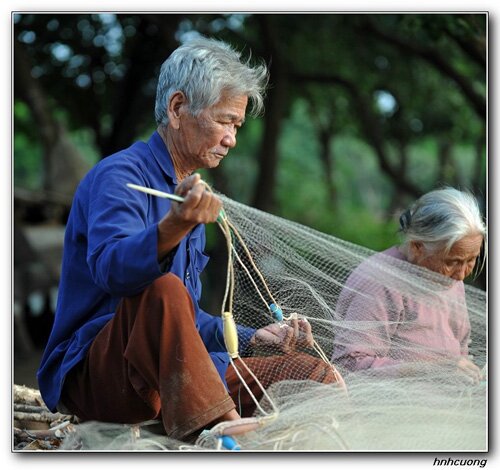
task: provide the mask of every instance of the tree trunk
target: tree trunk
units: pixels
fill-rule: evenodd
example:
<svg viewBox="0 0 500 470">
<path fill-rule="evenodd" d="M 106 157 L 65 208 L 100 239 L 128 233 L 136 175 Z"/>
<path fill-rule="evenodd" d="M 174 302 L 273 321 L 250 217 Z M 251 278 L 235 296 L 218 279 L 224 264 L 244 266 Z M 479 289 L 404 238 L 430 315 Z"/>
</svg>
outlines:
<svg viewBox="0 0 500 470">
<path fill-rule="evenodd" d="M 453 185 L 456 180 L 456 173 L 453 168 L 451 164 L 451 154 L 452 148 L 451 144 L 449 140 L 446 139 L 439 142 L 438 159 L 439 166 L 438 171 L 438 176 L 437 180 L 438 184 L 443 184 L 444 182 L 448 182 L 448 184 Z"/>
<path fill-rule="evenodd" d="M 264 211 L 272 211 L 274 207 L 275 202 L 274 198 L 275 192 L 274 188 L 276 180 L 276 174 L 278 159 L 278 144 L 281 131 L 285 105 L 287 97 L 286 84 L 284 76 L 278 78 L 276 73 L 275 76 L 274 87 L 269 95 L 266 116 L 264 122 L 264 133 L 261 146 L 258 157 L 259 162 L 257 179 L 253 199 L 252 205 L 257 208 Z"/>
<path fill-rule="evenodd" d="M 378 159 L 381 170 L 389 176 L 395 187 L 398 192 L 404 192 L 418 198 L 421 194 L 421 191 L 414 183 L 407 179 L 403 171 L 404 167 L 394 168 L 390 163 L 389 158 L 384 148 L 383 133 L 375 115 L 371 112 L 369 102 L 352 86 L 349 87 L 354 104 L 354 111 L 358 114 L 359 122 L 367 140 L 373 148 Z"/>
<path fill-rule="evenodd" d="M 33 119 L 39 133 L 43 149 L 43 189 L 49 193 L 54 193 L 63 197 L 72 198 L 77 185 L 81 179 L 90 168 L 90 164 L 83 158 L 76 146 L 72 143 L 64 126 L 54 117 L 50 108 L 46 94 L 40 85 L 31 74 L 31 63 L 23 47 L 15 40 L 15 83 L 21 85 L 15 89 L 15 94 L 26 102 L 32 112 Z"/>
<path fill-rule="evenodd" d="M 258 174 L 253 197 L 251 205 L 263 211 L 272 211 L 274 207 L 274 190 L 278 158 L 278 144 L 288 98 L 287 72 L 276 46 L 278 42 L 269 19 L 268 15 L 259 15 L 258 19 L 263 33 L 265 48 L 270 53 L 270 59 L 266 62 L 271 63 L 270 70 L 271 81 L 266 106 L 266 111 L 264 119 L 264 129 L 261 147 L 258 157 Z"/>
<path fill-rule="evenodd" d="M 486 196 L 485 189 L 486 191 L 485 179 L 483 176 L 483 171 L 485 163 L 485 155 L 484 151 L 485 145 L 485 141 L 484 136 L 477 139 L 475 147 L 475 159 L 472 180 L 472 189 L 475 195 L 479 198 L 481 198 L 482 208 L 484 210 L 486 205 L 484 200 Z"/>
<path fill-rule="evenodd" d="M 332 211 L 336 212 L 338 203 L 337 192 L 333 179 L 333 170 L 331 146 L 332 142 L 332 135 L 330 131 L 322 128 L 319 133 L 320 151 L 320 157 L 323 167 L 328 196 L 328 201 Z"/>
<path fill-rule="evenodd" d="M 30 60 L 24 48 L 20 45 L 18 41 L 14 41 L 14 63 L 15 83 L 19 85 L 15 89 L 15 95 L 20 97 L 28 104 L 37 125 L 43 148 L 43 189 L 48 190 L 53 190 L 53 185 L 49 175 L 52 173 L 52 164 L 51 151 L 57 141 L 60 130 L 53 118 L 47 104 L 47 100 L 40 86 L 31 74 L 31 67 Z"/>
<path fill-rule="evenodd" d="M 112 128 L 110 134 L 103 138 L 100 148 L 102 157 L 107 156 L 132 144 L 134 137 L 150 124 L 155 125 L 154 116 L 155 95 L 145 99 L 143 94 L 138 92 L 145 84 L 145 79 L 151 75 L 155 69 L 159 69 L 162 63 L 176 47 L 175 34 L 181 15 L 149 15 L 145 14 L 140 16 L 137 34 L 129 40 L 127 53 L 129 66 L 125 78 L 116 84 L 116 94 L 112 108 Z M 148 33 L 153 28 L 157 28 L 157 33 L 153 36 Z M 155 43 L 155 48 L 151 45 Z"/>
<path fill-rule="evenodd" d="M 391 219 L 395 213 L 401 212 L 405 208 L 406 204 L 405 199 L 406 193 L 399 186 L 395 185 L 395 191 L 393 196 L 391 202 L 389 209 L 387 212 L 387 218 Z M 402 176 L 405 180 L 407 177 L 407 172 L 408 160 L 407 147 L 405 142 L 399 140 L 399 167 L 398 171 Z"/>
<path fill-rule="evenodd" d="M 366 142 L 372 146 L 379 163 L 380 168 L 388 176 L 399 191 L 404 192 L 414 197 L 419 197 L 422 193 L 420 188 L 402 174 L 400 168 L 396 168 L 390 163 L 389 158 L 385 149 L 384 134 L 378 121 L 378 117 L 374 114 L 370 107 L 370 99 L 362 93 L 355 84 L 339 76 L 333 75 L 305 75 L 295 74 L 293 78 L 295 82 L 329 84 L 343 87 L 351 94 L 353 112 L 357 115 L 357 120 L 364 135 Z"/>
</svg>

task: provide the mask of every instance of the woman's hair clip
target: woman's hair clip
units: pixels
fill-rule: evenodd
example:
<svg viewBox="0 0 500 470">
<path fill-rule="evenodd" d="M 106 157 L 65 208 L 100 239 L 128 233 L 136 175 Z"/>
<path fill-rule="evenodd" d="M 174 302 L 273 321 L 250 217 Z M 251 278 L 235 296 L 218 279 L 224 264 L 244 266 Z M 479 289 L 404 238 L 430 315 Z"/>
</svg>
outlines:
<svg viewBox="0 0 500 470">
<path fill-rule="evenodd" d="M 410 209 L 407 209 L 400 217 L 399 221 L 400 223 L 401 231 L 405 232 L 409 228 L 411 221 L 411 214 Z"/>
</svg>

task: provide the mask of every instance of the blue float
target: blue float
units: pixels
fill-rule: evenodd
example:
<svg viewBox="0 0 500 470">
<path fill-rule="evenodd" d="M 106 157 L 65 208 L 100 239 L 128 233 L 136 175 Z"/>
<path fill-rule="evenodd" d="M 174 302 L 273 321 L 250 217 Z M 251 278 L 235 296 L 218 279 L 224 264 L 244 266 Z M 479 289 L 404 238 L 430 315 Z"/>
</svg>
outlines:
<svg viewBox="0 0 500 470">
<path fill-rule="evenodd" d="M 227 435 L 223 435 L 218 438 L 221 442 L 223 448 L 229 450 L 233 451 L 237 451 L 241 450 L 241 448 L 235 439 L 234 439 L 230 436 Z"/>
<path fill-rule="evenodd" d="M 280 308 L 275 304 L 273 303 L 269 305 L 270 310 L 273 315 L 274 319 L 279 322 L 283 321 L 283 314 L 281 308 Z"/>
</svg>

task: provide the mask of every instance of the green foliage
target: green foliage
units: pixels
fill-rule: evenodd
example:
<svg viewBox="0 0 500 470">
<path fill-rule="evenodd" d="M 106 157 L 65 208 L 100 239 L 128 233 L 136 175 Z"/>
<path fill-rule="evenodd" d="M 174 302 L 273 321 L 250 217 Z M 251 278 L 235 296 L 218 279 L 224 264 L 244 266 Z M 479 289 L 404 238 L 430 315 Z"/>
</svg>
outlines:
<svg viewBox="0 0 500 470">
<path fill-rule="evenodd" d="M 324 182 L 327 177 L 319 159 L 319 152 L 314 129 L 303 103 L 297 102 L 291 117 L 287 122 L 283 134 L 280 164 L 276 190 L 280 209 L 277 215 L 290 219 L 345 240 L 348 240 L 375 250 L 384 249 L 397 241 L 395 234 L 397 227 L 394 221 L 388 221 L 385 215 L 391 200 L 388 194 L 387 182 L 378 170 L 376 160 L 368 147 L 354 138 L 340 138 L 335 140 L 334 149 L 334 167 L 333 174 L 328 176 L 332 178 L 339 194 L 338 201 L 330 201 Z"/>
<path fill-rule="evenodd" d="M 14 104 L 14 123 L 13 160 L 14 186 L 19 186 L 27 189 L 36 190 L 41 189 L 43 181 L 43 159 L 42 148 L 37 133 L 33 131 L 34 127 L 30 114 L 29 109 L 25 103 L 17 100 Z"/>
<path fill-rule="evenodd" d="M 41 189 L 43 172 L 42 155 L 41 147 L 30 140 L 26 134 L 16 134 L 14 137 L 14 163 L 13 167 L 14 173 L 14 185 L 28 189 L 35 190 Z"/>
<path fill-rule="evenodd" d="M 73 142 L 80 152 L 83 157 L 90 165 L 94 165 L 99 162 L 102 157 L 96 148 L 95 143 L 95 137 L 91 129 L 76 129 L 70 133 L 70 137 Z"/>
<path fill-rule="evenodd" d="M 326 188 L 324 184 L 319 184 L 324 178 L 318 155 L 319 151 L 317 143 L 314 137 L 314 131 L 313 124 L 307 113 L 303 103 L 299 101 L 295 106 L 290 119 L 286 122 L 283 131 L 283 137 L 280 143 L 280 162 L 275 189 L 278 205 L 281 209 L 280 215 L 293 220 L 298 220 L 307 225 L 312 225 L 322 210 L 326 196 Z"/>
<path fill-rule="evenodd" d="M 355 244 L 369 248 L 376 251 L 381 251 L 399 243 L 399 239 L 397 232 L 399 225 L 395 220 L 381 220 L 375 217 L 373 213 L 362 207 L 357 207 L 346 213 L 331 217 L 328 224 L 324 228 L 320 228 L 321 231 L 332 234 L 338 238 L 343 240 L 347 240 Z"/>
<path fill-rule="evenodd" d="M 16 100 L 14 106 L 14 152 L 13 159 L 14 185 L 23 188 L 33 190 L 42 190 L 45 167 L 44 169 L 44 150 L 39 136 L 36 131 L 37 127 L 28 107 L 24 102 Z M 101 159 L 96 148 L 92 130 L 85 128 L 75 130 L 68 135 L 90 165 L 93 165 Z M 65 122 L 67 111 L 59 108 L 56 114 L 60 121 Z"/>
<path fill-rule="evenodd" d="M 473 14 L 72 14 L 66 15 L 49 13 L 15 15 L 14 38 L 31 59 L 31 72 L 45 92 L 52 110 L 69 129 L 73 140 L 91 163 L 139 138 L 146 140 L 154 129 L 153 110 L 157 73 L 162 62 L 181 41 L 197 33 L 227 40 L 255 60 L 262 57 L 271 65 L 271 86 L 286 86 L 286 99 L 280 104 L 284 121 L 280 133 L 274 136 L 278 141 L 276 180 L 265 191 L 274 196 L 274 213 L 378 251 L 397 242 L 397 214 L 421 193 L 445 184 L 471 188 L 485 196 L 486 180 L 485 116 L 479 112 L 486 99 L 486 14 Z M 258 159 L 266 123 L 264 118 L 249 119 L 238 135 L 238 143 L 219 168 L 201 173 L 210 184 L 240 202 L 252 203 L 259 173 Z M 14 183 L 37 189 L 43 173 L 41 141 L 27 107 L 15 86 Z M 329 175 L 325 165 L 325 144 L 331 168 Z M 209 233 L 209 244 L 217 239 Z"/>
</svg>

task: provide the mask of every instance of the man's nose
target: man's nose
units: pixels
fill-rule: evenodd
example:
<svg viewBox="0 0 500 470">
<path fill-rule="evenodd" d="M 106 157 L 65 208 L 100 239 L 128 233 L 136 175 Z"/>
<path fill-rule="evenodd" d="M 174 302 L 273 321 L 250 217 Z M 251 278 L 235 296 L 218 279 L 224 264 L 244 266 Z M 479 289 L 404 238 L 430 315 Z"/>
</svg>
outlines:
<svg viewBox="0 0 500 470">
<path fill-rule="evenodd" d="M 234 129 L 226 131 L 221 143 L 226 147 L 232 148 L 236 146 L 236 130 Z"/>
</svg>

